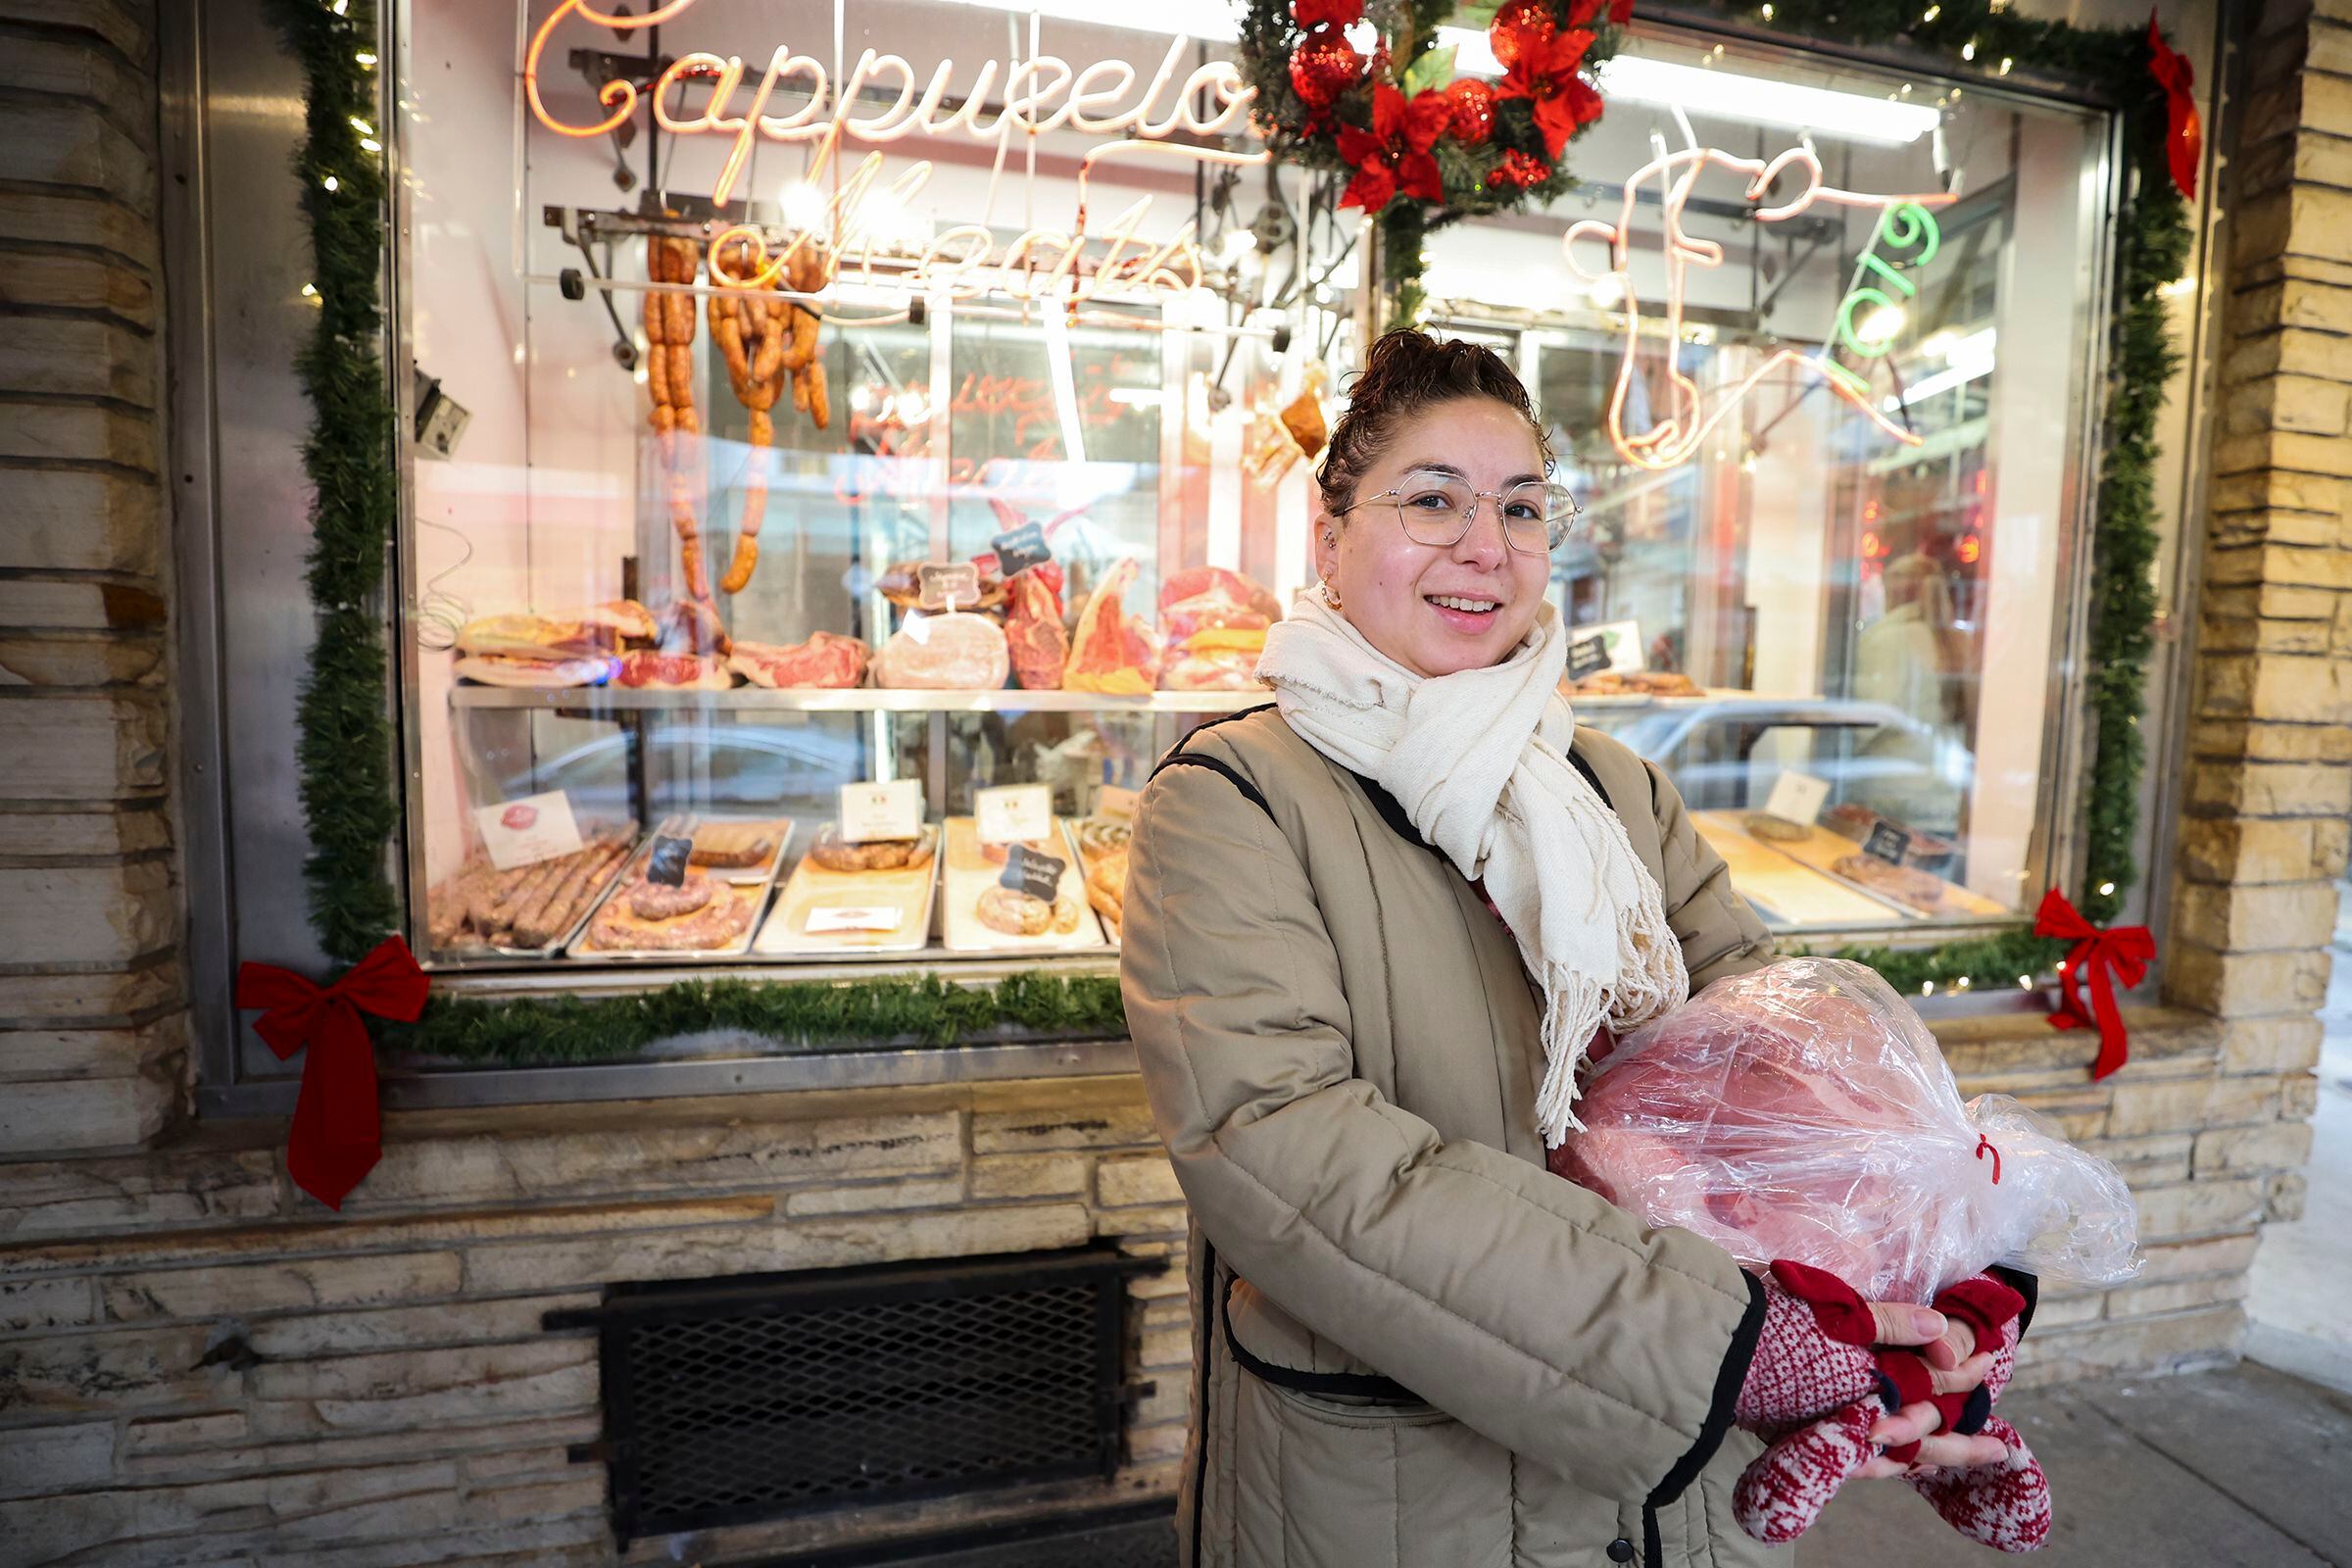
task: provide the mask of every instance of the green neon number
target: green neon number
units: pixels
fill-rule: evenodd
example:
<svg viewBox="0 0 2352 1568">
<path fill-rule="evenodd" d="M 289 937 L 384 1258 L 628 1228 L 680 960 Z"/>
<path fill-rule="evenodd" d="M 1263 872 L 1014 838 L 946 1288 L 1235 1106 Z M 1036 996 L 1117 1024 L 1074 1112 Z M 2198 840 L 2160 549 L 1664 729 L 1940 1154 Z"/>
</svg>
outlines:
<svg viewBox="0 0 2352 1568">
<path fill-rule="evenodd" d="M 1883 240 L 1897 249 L 1907 249 L 1918 244 L 1922 252 L 1907 264 L 1910 268 L 1924 267 L 1933 261 L 1938 250 L 1940 241 L 1939 229 L 1932 214 L 1915 202 L 1904 202 L 1886 210 L 1872 248 Z"/>
<path fill-rule="evenodd" d="M 1916 295 L 1917 287 L 1900 272 L 1874 254 L 1866 254 L 1862 260 L 1864 265 L 1902 292 L 1906 298 Z"/>
<path fill-rule="evenodd" d="M 1861 288 L 1848 295 L 1839 308 L 1837 319 L 1837 329 L 1839 340 L 1855 355 L 1868 359 L 1883 357 L 1893 347 L 1893 335 L 1865 345 L 1856 337 L 1853 328 L 1853 316 L 1859 306 L 1870 305 L 1883 309 L 1893 309 L 1894 301 L 1885 293 L 1875 288 Z"/>
<path fill-rule="evenodd" d="M 1933 216 L 1916 202 L 1902 202 L 1886 209 L 1860 265 L 1887 282 L 1905 299 L 1916 297 L 1918 286 L 1902 273 L 1928 265 L 1939 251 L 1940 233 Z M 1895 298 L 1876 287 L 1854 289 L 1840 304 L 1836 318 L 1837 339 L 1854 355 L 1868 360 L 1886 356 L 1893 348 L 1893 336 L 1867 345 L 1856 337 L 1853 325 L 1856 311 L 1865 305 L 1886 309 L 1895 308 Z M 1919 254 L 1898 265 L 1891 265 L 1875 253 L 1883 242 L 1896 250 L 1918 249 Z M 1861 381 L 1849 372 L 1838 372 L 1859 390 Z M 1824 354 L 1823 363 L 1834 371 L 1839 370 Z"/>
</svg>

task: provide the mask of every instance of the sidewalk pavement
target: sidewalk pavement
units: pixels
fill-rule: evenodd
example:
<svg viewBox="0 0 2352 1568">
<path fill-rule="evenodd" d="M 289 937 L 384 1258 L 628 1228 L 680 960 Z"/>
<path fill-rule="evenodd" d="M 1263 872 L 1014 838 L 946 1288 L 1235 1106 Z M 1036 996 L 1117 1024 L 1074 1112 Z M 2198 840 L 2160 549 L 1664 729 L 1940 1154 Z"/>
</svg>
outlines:
<svg viewBox="0 0 2352 1568">
<path fill-rule="evenodd" d="M 2352 1568 L 2352 1396 L 2249 1361 L 2232 1368 L 2155 1379 L 2101 1380 L 2014 1394 L 2001 1406 L 2040 1458 L 2052 1484 L 2055 1522 L 2049 1546 L 2024 1561 L 2048 1568 Z M 1799 1568 L 1988 1568 L 1998 1557 L 1945 1527 L 1921 1498 L 1897 1482 L 1849 1485 L 1798 1545 Z"/>
<path fill-rule="evenodd" d="M 2319 1065 L 2320 1093 L 2313 1123 L 2315 1138 L 2306 1173 L 2309 1198 L 2301 1220 L 2265 1226 L 2252 1271 L 2246 1354 L 2253 1360 L 2352 1393 L 2352 897 L 2344 898 L 2328 997 L 2321 1014 L 2327 1033 Z"/>
</svg>

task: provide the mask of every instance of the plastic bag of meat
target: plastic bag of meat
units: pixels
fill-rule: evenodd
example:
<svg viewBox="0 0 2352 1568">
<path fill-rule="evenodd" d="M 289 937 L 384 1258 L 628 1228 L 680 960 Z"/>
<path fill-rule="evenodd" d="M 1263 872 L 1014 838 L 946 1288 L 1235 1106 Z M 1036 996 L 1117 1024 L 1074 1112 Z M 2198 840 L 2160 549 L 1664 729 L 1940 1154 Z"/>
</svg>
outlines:
<svg viewBox="0 0 2352 1568">
<path fill-rule="evenodd" d="M 1965 1102 L 1927 1026 L 1876 972 L 1850 961 L 1798 957 L 1715 982 L 1688 1004 L 1626 1038 L 1603 1059 L 1578 1106 L 1585 1130 L 1571 1133 L 1565 1153 L 1573 1179 L 1652 1223 L 1694 1230 L 1751 1266 L 1787 1259 L 1824 1269 L 1871 1298 L 1928 1302 L 1938 1290 L 1995 1263 L 2032 1271 L 2048 1284 L 2110 1285 L 2137 1273 L 2135 1209 L 2122 1177 L 2108 1163 L 2071 1146 L 2016 1100 L 1989 1094 Z"/>
</svg>

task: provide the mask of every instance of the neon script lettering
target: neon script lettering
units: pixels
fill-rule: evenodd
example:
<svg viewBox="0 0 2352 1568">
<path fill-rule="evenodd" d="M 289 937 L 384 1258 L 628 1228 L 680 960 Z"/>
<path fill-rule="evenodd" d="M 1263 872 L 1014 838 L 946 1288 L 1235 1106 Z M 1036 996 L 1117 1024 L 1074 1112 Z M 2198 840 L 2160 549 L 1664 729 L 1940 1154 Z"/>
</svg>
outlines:
<svg viewBox="0 0 2352 1568">
<path fill-rule="evenodd" d="M 1829 187 L 1816 155 L 1798 146 L 1766 161 L 1699 147 L 1664 154 L 1640 169 L 1624 182 L 1620 219 L 1614 223 L 1587 219 L 1569 226 L 1562 247 L 1570 270 L 1591 284 L 1609 279 L 1626 303 L 1623 353 L 1606 414 L 1611 444 L 1629 464 L 1650 471 L 1664 471 L 1693 458 L 1713 428 L 1768 376 L 1788 368 L 1821 375 L 1828 386 L 1895 441 L 1918 446 L 1921 438 L 1888 417 L 1869 397 L 1861 377 L 1823 357 L 1785 347 L 1765 357 L 1748 374 L 1707 399 L 1682 366 L 1687 272 L 1690 267 L 1717 268 L 1725 263 L 1722 245 L 1687 233 L 1682 217 L 1699 177 L 1712 167 L 1745 177 L 1744 199 L 1755 204 L 1758 222 L 1777 222 L 1804 213 L 1816 204 L 1883 210 L 1876 235 L 1900 249 L 1925 241 L 1925 253 L 1907 265 L 1917 267 L 1933 256 L 1938 239 L 1929 208 L 1952 201 L 1946 194 L 1873 195 Z M 1664 388 L 1650 397 L 1655 416 L 1646 431 L 1626 430 L 1625 416 L 1640 360 L 1643 323 L 1629 270 L 1637 206 L 1647 189 L 1660 208 L 1666 274 Z M 1838 317 L 1838 330 L 1850 345 L 1853 308 L 1871 298 L 1892 304 L 1882 291 L 1866 288 L 1849 297 Z M 1589 270 L 1578 259 L 1579 240 L 1597 240 L 1607 244 L 1609 266 L 1601 271 Z M 1778 180 L 1791 172 L 1798 181 L 1793 193 L 1777 205 L 1761 205 Z M 1898 272 L 1882 263 L 1877 270 L 1910 291 Z"/>
<path fill-rule="evenodd" d="M 546 129 L 570 138 L 602 137 L 644 109 L 670 134 L 729 136 L 733 142 L 710 194 L 717 206 L 732 201 L 758 140 L 816 144 L 808 176 L 812 184 L 847 140 L 890 144 L 913 134 L 993 141 L 1067 128 L 1112 140 L 1090 150 L 1080 164 L 1077 218 L 1070 230 L 1033 228 L 996 254 L 985 226 L 961 224 L 935 237 L 900 287 L 965 298 L 996 291 L 1025 300 L 1059 295 L 1074 303 L 1111 291 L 1180 292 L 1200 284 L 1201 267 L 1191 221 L 1157 247 L 1136 242 L 1149 196 L 1113 217 L 1103 255 L 1087 258 L 1087 182 L 1098 161 L 1124 155 L 1224 165 L 1258 165 L 1271 156 L 1164 140 L 1172 135 L 1210 136 L 1245 126 L 1255 94 L 1229 61 L 1207 61 L 1179 75 L 1191 40 L 1178 35 L 1139 93 L 1137 68 L 1122 60 L 1101 60 L 1079 71 L 1054 56 L 981 64 L 955 108 L 948 107 L 956 65 L 943 59 L 924 82 L 905 58 L 867 48 L 839 87 L 822 62 L 779 45 L 754 82 L 742 57 L 694 52 L 672 62 L 647 88 L 616 78 L 598 90 L 604 117 L 581 122 L 559 118 L 542 95 L 539 68 L 556 29 L 567 20 L 627 33 L 677 20 L 697 0 L 668 0 L 640 17 L 601 10 L 584 0 L 564 0 L 537 27 L 524 54 L 523 86 L 528 112 Z M 709 250 L 713 281 L 771 287 L 811 235 L 802 232 L 772 256 L 760 229 L 743 224 L 716 235 Z M 858 212 L 881 172 L 882 154 L 871 151 L 831 195 L 827 215 L 827 283 L 846 257 L 862 250 L 870 281 L 874 246 Z M 902 209 L 929 179 L 931 164 L 918 161 L 887 186 Z M 785 113 L 778 91 L 805 98 Z M 888 102 L 859 107 L 869 92 Z"/>
</svg>

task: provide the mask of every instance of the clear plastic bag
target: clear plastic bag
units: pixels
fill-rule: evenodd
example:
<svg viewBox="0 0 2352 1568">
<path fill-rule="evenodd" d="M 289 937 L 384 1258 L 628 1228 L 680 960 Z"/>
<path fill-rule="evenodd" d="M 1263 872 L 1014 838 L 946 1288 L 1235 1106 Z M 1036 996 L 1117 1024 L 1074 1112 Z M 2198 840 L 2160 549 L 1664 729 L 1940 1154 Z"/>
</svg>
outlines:
<svg viewBox="0 0 2352 1568">
<path fill-rule="evenodd" d="M 2135 1212 L 2126 1185 L 2110 1164 L 2071 1146 L 2015 1099 L 1987 1094 L 1965 1103 L 1928 1028 L 1873 970 L 1848 961 L 1801 957 L 1714 983 L 1688 1004 L 1618 1043 L 1576 1106 L 1585 1128 L 1567 1144 L 1574 1178 L 1651 1223 L 1694 1230 L 1750 1265 L 1789 1258 L 1828 1270 L 1873 1298 L 1927 1302 L 1937 1290 L 1996 1262 L 2032 1271 L 2047 1283 L 2105 1286 L 2137 1273 Z"/>
</svg>

